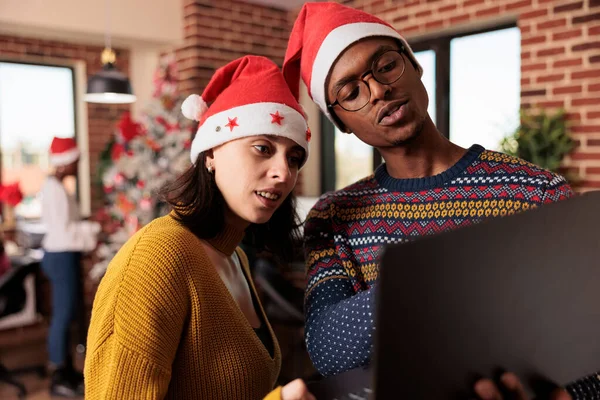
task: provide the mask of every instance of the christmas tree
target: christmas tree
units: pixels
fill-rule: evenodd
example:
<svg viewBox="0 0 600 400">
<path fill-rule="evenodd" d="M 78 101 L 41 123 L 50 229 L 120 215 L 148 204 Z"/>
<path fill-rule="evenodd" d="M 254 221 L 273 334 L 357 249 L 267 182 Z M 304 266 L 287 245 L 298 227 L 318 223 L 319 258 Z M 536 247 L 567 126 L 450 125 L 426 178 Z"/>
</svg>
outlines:
<svg viewBox="0 0 600 400">
<path fill-rule="evenodd" d="M 172 181 L 190 165 L 189 152 L 193 128 L 191 122 L 182 115 L 180 108 L 183 99 L 177 90 L 176 64 L 173 55 L 162 56 L 155 74 L 153 98 L 143 113 L 140 124 L 133 120 L 129 113 L 125 113 L 118 124 L 114 136 L 100 156 L 98 173 L 99 183 L 103 189 L 105 197 L 105 207 L 98 212 L 96 219 L 103 225 L 103 239 L 96 252 L 96 256 L 99 260 L 90 271 L 91 278 L 97 280 L 102 277 L 110 261 L 120 248 L 135 232 L 155 218 L 164 215 L 169 211 L 167 205 L 159 200 L 158 191 L 167 183 Z"/>
</svg>

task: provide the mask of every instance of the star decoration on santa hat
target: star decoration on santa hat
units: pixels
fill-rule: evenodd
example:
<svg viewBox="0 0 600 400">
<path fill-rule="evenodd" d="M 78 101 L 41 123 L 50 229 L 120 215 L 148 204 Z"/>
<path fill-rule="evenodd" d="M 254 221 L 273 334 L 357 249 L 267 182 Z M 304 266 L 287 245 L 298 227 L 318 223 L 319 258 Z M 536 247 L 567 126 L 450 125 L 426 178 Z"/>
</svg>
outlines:
<svg viewBox="0 0 600 400">
<path fill-rule="evenodd" d="M 230 132 L 234 130 L 233 129 L 239 125 L 237 122 L 237 117 L 235 117 L 232 119 L 228 117 L 228 122 L 225 126 L 230 128 Z"/>
<path fill-rule="evenodd" d="M 306 133 L 306 141 L 309 142 L 310 142 L 312 136 L 310 128 L 307 128 Z"/>
<path fill-rule="evenodd" d="M 275 112 L 277 113 L 270 113 L 272 119 L 271 123 L 274 124 L 282 125 L 281 121 L 286 118 L 280 115 L 278 111 Z"/>
</svg>

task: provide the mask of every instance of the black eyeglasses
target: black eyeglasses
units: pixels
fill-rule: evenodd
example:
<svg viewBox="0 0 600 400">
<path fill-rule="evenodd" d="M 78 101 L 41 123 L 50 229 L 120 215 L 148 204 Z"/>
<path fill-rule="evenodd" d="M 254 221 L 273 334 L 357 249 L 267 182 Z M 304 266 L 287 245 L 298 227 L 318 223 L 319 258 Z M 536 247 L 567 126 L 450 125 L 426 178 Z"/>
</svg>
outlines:
<svg viewBox="0 0 600 400">
<path fill-rule="evenodd" d="M 371 96 L 371 91 L 369 85 L 365 79 L 371 73 L 374 79 L 379 83 L 387 85 L 394 83 L 400 79 L 405 70 L 405 61 L 402 55 L 404 48 L 399 50 L 389 50 L 381 54 L 373 61 L 372 68 L 366 72 L 358 79 L 353 80 L 347 83 L 337 91 L 335 101 L 326 107 L 333 108 L 336 104 L 348 112 L 355 112 L 365 107 L 369 103 Z"/>
</svg>

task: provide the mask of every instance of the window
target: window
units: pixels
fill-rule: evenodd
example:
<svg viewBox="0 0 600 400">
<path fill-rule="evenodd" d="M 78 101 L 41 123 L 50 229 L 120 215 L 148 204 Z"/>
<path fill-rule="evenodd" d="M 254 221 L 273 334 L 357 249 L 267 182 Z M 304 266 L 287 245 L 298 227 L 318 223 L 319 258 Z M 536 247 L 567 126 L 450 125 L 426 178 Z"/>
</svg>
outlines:
<svg viewBox="0 0 600 400">
<path fill-rule="evenodd" d="M 423 70 L 422 80 L 429 97 L 428 112 L 441 133 L 462 147 L 468 147 L 477 143 L 491 150 L 498 150 L 502 138 L 514 132 L 519 122 L 520 92 L 520 30 L 512 24 L 479 31 L 464 33 L 410 44 Z M 322 121 L 322 191 L 327 191 L 339 189 L 371 173 L 382 161 L 377 151 L 363 143 L 354 136 L 341 133 L 323 116 Z"/>
<path fill-rule="evenodd" d="M 25 198 L 15 211 L 18 216 L 29 218 L 37 218 L 41 214 L 39 192 L 49 170 L 48 150 L 53 136 L 75 137 L 74 78 L 74 70 L 67 67 L 4 62 L 0 62 L 0 150 L 2 161 L 1 180 L 4 185 L 18 181 Z M 76 186 L 74 180 L 66 185 L 73 192 Z"/>
<path fill-rule="evenodd" d="M 520 33 L 518 28 L 510 28 L 452 39 L 450 43 L 450 140 L 463 147 L 469 147 L 472 143 L 477 143 L 491 150 L 498 150 L 500 142 L 508 134 L 514 132 L 519 122 L 520 90 Z"/>
<path fill-rule="evenodd" d="M 416 58 L 423 70 L 422 80 L 428 95 L 429 99 L 428 112 L 431 118 L 435 123 L 436 119 L 436 53 L 432 50 L 426 50 L 422 51 L 414 52 Z"/>
</svg>

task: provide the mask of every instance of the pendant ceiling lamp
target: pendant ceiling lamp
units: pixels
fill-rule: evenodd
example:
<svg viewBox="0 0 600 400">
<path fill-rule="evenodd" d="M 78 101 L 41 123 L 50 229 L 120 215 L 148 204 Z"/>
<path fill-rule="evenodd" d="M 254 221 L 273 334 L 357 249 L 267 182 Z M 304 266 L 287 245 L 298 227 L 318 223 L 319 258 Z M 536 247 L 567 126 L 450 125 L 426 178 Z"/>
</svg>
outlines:
<svg viewBox="0 0 600 400">
<path fill-rule="evenodd" d="M 84 97 L 84 101 L 92 103 L 119 104 L 126 104 L 136 102 L 136 97 L 133 93 L 130 81 L 127 76 L 115 68 L 116 55 L 111 46 L 111 40 L 109 22 L 109 0 L 106 0 L 106 18 L 105 47 L 101 55 L 102 69 L 88 80 L 87 91 Z"/>
</svg>

